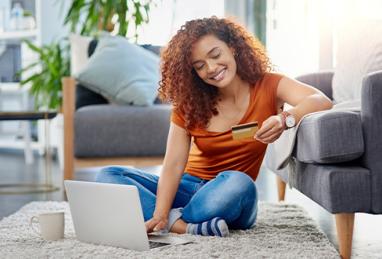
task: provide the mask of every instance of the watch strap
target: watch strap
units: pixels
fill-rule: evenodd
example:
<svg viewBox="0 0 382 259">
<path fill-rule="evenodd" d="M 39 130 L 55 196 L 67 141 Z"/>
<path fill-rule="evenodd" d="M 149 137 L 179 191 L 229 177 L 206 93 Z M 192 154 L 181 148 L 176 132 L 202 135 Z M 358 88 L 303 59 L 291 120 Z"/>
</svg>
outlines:
<svg viewBox="0 0 382 259">
<path fill-rule="evenodd" d="M 286 118 L 291 115 L 288 111 L 284 111 L 279 114 L 281 118 L 283 127 L 284 129 L 288 129 L 288 128 L 286 124 Z"/>
</svg>

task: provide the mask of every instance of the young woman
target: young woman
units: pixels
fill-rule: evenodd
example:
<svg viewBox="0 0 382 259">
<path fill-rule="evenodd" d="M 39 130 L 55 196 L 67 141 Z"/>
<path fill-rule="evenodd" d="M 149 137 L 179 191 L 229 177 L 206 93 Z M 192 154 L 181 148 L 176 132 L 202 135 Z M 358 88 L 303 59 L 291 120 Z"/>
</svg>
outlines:
<svg viewBox="0 0 382 259">
<path fill-rule="evenodd" d="M 213 17 L 188 21 L 171 40 L 162 54 L 162 77 L 159 91 L 163 99 L 172 103 L 173 108 L 166 152 L 160 178 L 136 169 L 117 166 L 104 168 L 97 176 L 97 181 L 102 182 L 133 185 L 138 186 L 147 232 L 163 230 L 181 233 L 222 236 L 227 236 L 230 229 L 248 229 L 256 223 L 258 198 L 255 183 L 265 152 L 267 144 L 275 141 L 287 128 L 295 126 L 304 114 L 331 108 L 332 102 L 317 89 L 280 74 L 270 72 L 270 63 L 260 43 L 243 28 L 232 21 Z M 260 127 L 255 136 L 249 139 L 233 140 L 231 126 L 258 121 Z M 294 106 L 290 110 L 279 113 L 284 102 Z"/>
</svg>

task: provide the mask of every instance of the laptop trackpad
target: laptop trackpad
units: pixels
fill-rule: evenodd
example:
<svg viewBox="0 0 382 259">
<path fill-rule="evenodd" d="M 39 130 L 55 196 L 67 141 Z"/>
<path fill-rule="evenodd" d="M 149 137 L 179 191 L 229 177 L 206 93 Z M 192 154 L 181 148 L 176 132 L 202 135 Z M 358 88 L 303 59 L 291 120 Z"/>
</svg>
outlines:
<svg viewBox="0 0 382 259">
<path fill-rule="evenodd" d="M 151 249 L 161 247 L 170 245 L 171 244 L 157 242 L 153 241 L 149 241 L 149 248 Z"/>
<path fill-rule="evenodd" d="M 185 238 L 176 237 L 164 234 L 165 235 L 152 234 L 148 234 L 149 241 L 150 245 L 150 248 L 155 248 L 164 246 L 169 245 L 179 245 L 191 243 L 193 241 Z"/>
</svg>

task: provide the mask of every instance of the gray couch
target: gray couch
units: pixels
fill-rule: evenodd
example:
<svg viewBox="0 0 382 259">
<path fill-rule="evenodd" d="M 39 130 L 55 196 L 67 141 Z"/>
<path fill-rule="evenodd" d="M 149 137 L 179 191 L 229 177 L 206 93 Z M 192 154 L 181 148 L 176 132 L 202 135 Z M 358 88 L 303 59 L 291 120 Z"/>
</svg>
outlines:
<svg viewBox="0 0 382 259">
<path fill-rule="evenodd" d="M 148 107 L 122 106 L 103 104 L 105 105 L 93 105 L 82 107 L 75 112 L 74 121 L 74 154 L 76 158 L 97 157 L 113 157 L 142 156 L 164 156 L 170 118 L 170 106 L 165 104 L 156 104 Z"/>
<path fill-rule="evenodd" d="M 381 135 L 382 129 L 382 70 L 370 74 L 363 80 L 361 106 L 360 112 L 348 111 L 329 111 L 315 115 L 303 120 L 297 133 L 297 140 L 292 156 L 296 164 L 296 168 L 293 181 L 294 187 L 330 212 L 335 214 L 341 257 L 350 258 L 354 218 L 354 213 L 359 212 L 378 214 L 382 214 L 382 139 Z M 333 73 L 329 72 L 323 72 L 300 76 L 298 80 L 317 87 L 324 92 L 327 96 L 332 97 L 332 90 L 331 85 Z M 278 170 L 270 163 L 266 163 L 279 177 L 284 183 L 288 182 L 288 172 L 289 168 Z M 279 151 L 270 146 L 267 155 L 267 161 L 271 161 L 277 156 Z M 285 191 L 285 184 L 279 183 L 279 196 L 282 201 Z"/>
<path fill-rule="evenodd" d="M 65 131 L 64 132 L 64 179 L 73 179 L 75 168 L 83 167 L 100 166 L 111 164 L 122 164 L 136 166 L 151 166 L 161 164 L 165 152 L 168 130 L 169 130 L 171 106 L 167 104 L 163 104 L 157 99 L 153 105 L 144 107 L 113 105 L 101 96 L 83 87 L 70 77 L 63 79 L 63 102 Z M 149 45 L 142 46 L 159 55 L 159 48 Z M 94 40 L 89 46 L 89 57 L 95 49 L 96 42 Z"/>
</svg>

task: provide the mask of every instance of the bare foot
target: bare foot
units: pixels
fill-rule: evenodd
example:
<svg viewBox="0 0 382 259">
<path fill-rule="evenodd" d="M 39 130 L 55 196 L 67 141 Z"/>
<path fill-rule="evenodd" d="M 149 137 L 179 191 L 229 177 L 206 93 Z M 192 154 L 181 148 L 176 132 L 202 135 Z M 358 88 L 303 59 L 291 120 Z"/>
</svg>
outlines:
<svg viewBox="0 0 382 259">
<path fill-rule="evenodd" d="M 170 230 L 170 232 L 181 234 L 182 234 L 186 233 L 187 223 L 182 220 L 183 219 L 178 219 L 172 226 Z"/>
</svg>

